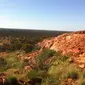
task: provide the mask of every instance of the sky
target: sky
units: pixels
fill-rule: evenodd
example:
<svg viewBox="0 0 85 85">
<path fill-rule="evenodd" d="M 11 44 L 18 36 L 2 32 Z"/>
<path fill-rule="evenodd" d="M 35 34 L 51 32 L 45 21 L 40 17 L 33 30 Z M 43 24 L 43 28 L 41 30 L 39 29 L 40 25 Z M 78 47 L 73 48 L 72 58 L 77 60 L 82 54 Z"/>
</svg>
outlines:
<svg viewBox="0 0 85 85">
<path fill-rule="evenodd" d="M 79 30 L 85 30 L 85 0 L 0 0 L 0 28 L 13 28 L 17 29 L 15 28 L 26 29 L 33 29 L 50 30 L 63 30 L 67 31 L 66 30 L 70 31 Z"/>
</svg>

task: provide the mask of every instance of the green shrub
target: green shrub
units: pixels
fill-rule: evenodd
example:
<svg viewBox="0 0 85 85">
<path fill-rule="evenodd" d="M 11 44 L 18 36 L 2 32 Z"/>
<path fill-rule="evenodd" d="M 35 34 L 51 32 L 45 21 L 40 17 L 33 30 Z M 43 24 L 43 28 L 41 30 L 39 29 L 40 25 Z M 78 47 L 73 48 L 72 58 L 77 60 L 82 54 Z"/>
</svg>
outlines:
<svg viewBox="0 0 85 85">
<path fill-rule="evenodd" d="M 12 52 L 8 54 L 5 59 L 7 63 L 7 66 L 10 68 L 22 68 L 23 66 L 23 62 L 20 62 L 20 61 L 17 56 L 16 53 Z"/>
<path fill-rule="evenodd" d="M 0 67 L 5 66 L 7 63 L 4 58 L 0 57 Z"/>
<path fill-rule="evenodd" d="M 61 81 L 60 83 L 60 80 L 54 77 L 50 76 L 46 77 L 48 78 L 43 79 L 42 84 L 43 85 L 60 85 Z"/>
<path fill-rule="evenodd" d="M 25 66 L 29 65 L 28 61 L 29 63 L 28 59 L 24 59 L 23 64 L 23 66 Z"/>
<path fill-rule="evenodd" d="M 41 47 L 37 45 L 33 46 L 32 52 L 37 51 L 35 50 L 40 50 Z"/>
<path fill-rule="evenodd" d="M 12 77 L 8 77 L 8 80 L 7 78 L 9 85 L 19 85 L 19 84 L 16 77 L 10 76 Z"/>
<path fill-rule="evenodd" d="M 8 66 L 7 67 L 7 62 L 4 58 L 0 57 L 0 72 L 2 72 L 6 70 L 7 70 Z"/>
<path fill-rule="evenodd" d="M 43 52 L 42 52 L 37 56 L 35 60 L 36 60 L 37 66 L 39 66 L 39 69 L 44 69 L 44 67 L 48 67 L 47 68 L 47 70 L 50 64 L 49 62 L 49 64 L 45 64 L 45 61 L 50 58 L 52 58 L 55 54 L 56 56 L 56 52 L 53 50 L 48 49 L 44 49 Z M 47 65 L 48 66 L 46 66 L 46 65 Z"/>
<path fill-rule="evenodd" d="M 14 44 L 13 42 L 10 48 L 11 51 L 20 50 L 22 46 L 22 43 L 18 41 L 15 40 Z"/>
<path fill-rule="evenodd" d="M 71 64 L 68 62 L 67 58 L 65 58 L 64 60 L 59 58 L 63 56 L 59 56 L 59 57 L 55 56 L 56 57 L 55 60 L 51 63 L 51 67 L 48 69 L 48 73 L 50 75 L 50 77 L 54 77 L 55 79 L 59 80 L 61 84 L 65 79 L 72 78 L 73 80 L 78 80 L 82 74 L 81 72 L 81 70 L 72 64 Z M 50 85 L 50 84 L 46 84 L 46 85 Z M 45 85 L 44 83 L 43 85 Z M 47 81 L 50 82 L 50 81 Z M 56 85 L 56 84 L 53 84 Z M 57 84 L 60 85 L 60 84 Z M 53 85 L 51 84 L 51 85 Z M 80 85 L 80 84 L 79 85 Z"/>
<path fill-rule="evenodd" d="M 32 51 L 33 47 L 33 45 L 29 44 L 23 44 L 22 46 L 22 50 L 23 50 L 27 53 Z"/>
<path fill-rule="evenodd" d="M 28 74 L 28 79 L 31 79 L 29 80 L 35 84 L 32 85 L 41 85 L 42 80 L 46 78 L 47 76 L 47 72 L 46 71 L 38 70 L 31 70 Z"/>
<path fill-rule="evenodd" d="M 55 59 L 63 62 L 67 60 L 69 57 L 67 56 L 62 56 L 60 53 L 60 56 L 58 52 L 56 53 L 58 54 Z"/>
<path fill-rule="evenodd" d="M 73 78 L 71 79 L 75 80 L 79 78 L 78 72 L 74 71 L 70 71 L 72 72 L 68 72 L 67 77 L 69 78 Z"/>
<path fill-rule="evenodd" d="M 69 58 L 66 56 L 60 56 L 62 57 L 61 60 L 64 61 L 65 61 Z"/>
<path fill-rule="evenodd" d="M 45 77 L 46 76 L 46 72 L 45 71 L 37 70 L 31 70 L 28 74 L 28 78 L 31 79 L 40 78 L 41 79 Z"/>
</svg>

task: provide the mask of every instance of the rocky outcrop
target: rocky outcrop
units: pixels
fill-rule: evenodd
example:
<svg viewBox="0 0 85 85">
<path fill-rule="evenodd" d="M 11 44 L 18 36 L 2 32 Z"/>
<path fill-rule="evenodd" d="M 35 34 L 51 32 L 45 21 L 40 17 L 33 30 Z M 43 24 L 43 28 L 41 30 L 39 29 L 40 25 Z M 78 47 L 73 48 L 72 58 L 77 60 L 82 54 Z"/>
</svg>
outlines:
<svg viewBox="0 0 85 85">
<path fill-rule="evenodd" d="M 47 40 L 43 40 L 43 42 L 38 44 L 42 47 L 41 49 L 45 48 L 49 48 L 55 50 L 56 52 L 60 51 L 62 54 L 63 55 L 69 55 L 74 56 L 74 58 L 75 62 L 80 63 L 85 63 L 85 58 L 84 60 L 85 54 L 85 31 L 77 31 L 79 32 L 67 33 L 63 34 L 57 37 L 52 38 Z"/>
<path fill-rule="evenodd" d="M 69 33 L 63 34 L 57 37 L 52 38 L 47 40 L 45 40 L 41 43 L 42 49 L 44 48 L 48 48 L 52 49 L 56 51 L 61 51 L 63 55 L 65 55 L 71 53 L 75 56 L 81 56 L 82 54 L 82 57 L 85 52 L 85 33 L 83 32 L 75 32 L 73 33 Z"/>
</svg>

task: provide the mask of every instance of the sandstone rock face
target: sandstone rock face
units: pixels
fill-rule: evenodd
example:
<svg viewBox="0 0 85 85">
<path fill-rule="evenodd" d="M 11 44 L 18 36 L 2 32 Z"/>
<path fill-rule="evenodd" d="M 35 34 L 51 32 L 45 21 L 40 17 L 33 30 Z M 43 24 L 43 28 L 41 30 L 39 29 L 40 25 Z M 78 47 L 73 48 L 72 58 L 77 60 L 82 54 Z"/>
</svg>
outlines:
<svg viewBox="0 0 85 85">
<path fill-rule="evenodd" d="M 82 55 L 85 51 L 85 34 L 77 34 L 73 33 L 75 34 L 71 34 L 64 36 L 63 35 L 58 37 L 57 38 L 56 42 L 52 45 L 50 49 L 53 49 L 57 51 L 58 50 L 62 52 L 62 54 L 66 54 L 73 53 L 74 56 L 80 56 L 81 53 Z"/>
<path fill-rule="evenodd" d="M 71 53 L 75 56 L 80 56 L 80 55 L 84 56 L 81 54 L 85 53 L 85 33 L 83 32 L 75 32 L 73 33 L 69 33 L 63 34 L 57 37 L 51 38 L 53 39 L 45 40 L 43 41 L 41 45 L 42 45 L 42 48 L 48 48 L 52 49 L 56 51 L 61 51 L 64 56 L 65 53 L 65 55 L 69 53 Z"/>
<path fill-rule="evenodd" d="M 77 31 L 79 32 L 67 33 L 63 34 L 57 37 L 52 38 L 47 40 L 45 40 L 40 44 L 43 50 L 43 48 L 49 48 L 55 50 L 56 52 L 59 51 L 63 54 L 61 55 L 65 55 L 70 54 L 76 58 L 74 59 L 78 62 L 82 63 L 82 62 L 85 63 L 85 60 L 84 62 L 85 58 L 84 60 L 83 59 L 85 56 L 85 31 Z M 80 61 L 81 59 L 81 62 Z"/>
</svg>

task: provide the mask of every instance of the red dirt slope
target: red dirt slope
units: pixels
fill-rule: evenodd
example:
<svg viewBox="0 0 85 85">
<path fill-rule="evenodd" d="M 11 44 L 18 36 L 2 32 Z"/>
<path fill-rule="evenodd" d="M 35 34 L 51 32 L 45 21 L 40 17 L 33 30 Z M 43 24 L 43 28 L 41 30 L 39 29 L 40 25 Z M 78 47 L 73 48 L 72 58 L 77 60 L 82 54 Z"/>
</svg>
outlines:
<svg viewBox="0 0 85 85">
<path fill-rule="evenodd" d="M 74 56 L 75 60 L 75 62 L 80 63 L 84 63 L 85 65 L 85 31 L 80 31 L 76 32 L 63 34 L 57 37 L 52 38 L 47 40 L 43 40 L 43 42 L 38 44 L 43 48 L 41 49 L 45 48 L 49 48 L 52 49 L 56 51 L 60 51 L 63 55 L 69 55 Z"/>
</svg>

